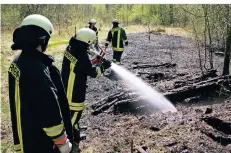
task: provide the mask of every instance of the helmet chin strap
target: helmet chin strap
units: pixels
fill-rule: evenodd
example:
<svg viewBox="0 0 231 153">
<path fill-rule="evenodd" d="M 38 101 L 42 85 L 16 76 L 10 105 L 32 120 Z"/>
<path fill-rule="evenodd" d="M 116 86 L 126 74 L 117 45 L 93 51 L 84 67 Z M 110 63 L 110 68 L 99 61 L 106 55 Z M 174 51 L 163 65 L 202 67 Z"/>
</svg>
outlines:
<svg viewBox="0 0 231 153">
<path fill-rule="evenodd" d="M 41 47 L 41 45 L 37 46 L 39 47 L 36 47 L 37 50 L 41 52 L 44 52 Z"/>
<path fill-rule="evenodd" d="M 43 41 L 36 49 L 40 51 L 41 52 L 45 52 L 47 48 L 49 39 L 44 39 Z"/>
</svg>

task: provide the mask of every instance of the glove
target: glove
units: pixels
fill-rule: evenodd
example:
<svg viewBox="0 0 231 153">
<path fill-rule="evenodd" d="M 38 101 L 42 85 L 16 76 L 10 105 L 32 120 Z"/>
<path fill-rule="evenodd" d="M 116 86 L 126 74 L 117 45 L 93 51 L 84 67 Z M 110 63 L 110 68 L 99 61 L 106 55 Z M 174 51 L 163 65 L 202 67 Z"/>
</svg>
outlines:
<svg viewBox="0 0 231 153">
<path fill-rule="evenodd" d="M 96 59 L 100 59 L 102 57 L 98 55 L 97 54 Z"/>
<path fill-rule="evenodd" d="M 88 54 L 92 56 L 96 55 L 95 54 L 93 51 L 93 49 L 89 49 L 88 51 L 87 49 Z"/>
<path fill-rule="evenodd" d="M 60 153 L 70 153 L 72 149 L 72 145 L 69 141 L 69 139 L 68 139 L 62 144 L 57 145 L 57 146 L 59 149 Z"/>
<path fill-rule="evenodd" d="M 125 46 L 128 46 L 128 42 L 129 41 L 125 42 Z"/>
<path fill-rule="evenodd" d="M 103 70 L 110 68 L 111 66 L 111 62 L 105 59 L 103 59 L 102 62 L 102 67 L 105 69 Z"/>
<path fill-rule="evenodd" d="M 110 45 L 107 43 L 105 43 L 105 47 L 108 47 Z"/>
</svg>

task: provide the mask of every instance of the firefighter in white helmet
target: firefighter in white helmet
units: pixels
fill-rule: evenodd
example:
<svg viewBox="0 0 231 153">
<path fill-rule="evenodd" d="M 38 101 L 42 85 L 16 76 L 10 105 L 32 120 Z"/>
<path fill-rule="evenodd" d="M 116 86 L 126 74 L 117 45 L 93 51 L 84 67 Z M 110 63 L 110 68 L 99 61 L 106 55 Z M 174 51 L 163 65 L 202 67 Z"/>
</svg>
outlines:
<svg viewBox="0 0 231 153">
<path fill-rule="evenodd" d="M 97 51 L 99 50 L 98 41 L 98 30 L 96 26 L 95 26 L 97 22 L 96 21 L 95 19 L 91 19 L 88 23 L 89 24 L 88 28 L 93 29 L 91 30 L 95 31 L 96 35 L 96 39 L 95 40 L 90 47 L 90 49 L 93 49 L 94 51 L 94 47 Z"/>
<path fill-rule="evenodd" d="M 45 16 L 34 14 L 26 17 L 18 28 L 13 32 L 13 40 L 14 44 L 11 46 L 12 50 L 23 50 L 20 54 L 15 57 L 9 68 L 9 95 L 11 116 L 14 147 L 14 151 L 22 153 L 54 153 L 58 152 L 63 153 L 69 153 L 72 148 L 73 133 L 71 123 L 69 106 L 59 70 L 53 65 L 54 59 L 50 56 L 43 53 L 46 50 L 48 42 L 53 31 L 53 25 Z"/>
<path fill-rule="evenodd" d="M 89 28 L 93 30 L 94 32 L 95 30 L 96 36 L 98 36 L 98 32 L 96 26 L 95 27 L 96 23 L 96 20 L 95 19 L 91 19 L 88 23 L 89 23 Z"/>
<path fill-rule="evenodd" d="M 66 90 L 70 108 L 71 111 L 72 123 L 74 130 L 74 143 L 77 147 L 80 141 L 80 140 L 84 139 L 85 135 L 81 134 L 80 136 L 80 130 L 79 121 L 81 117 L 84 107 L 84 103 L 86 94 L 87 80 L 87 76 L 90 76 L 94 78 L 98 78 L 103 72 L 111 66 L 110 62 L 106 60 L 103 61 L 101 65 L 94 67 L 92 65 L 87 52 L 89 46 L 95 41 L 96 37 L 96 33 L 92 30 L 88 28 L 83 28 L 78 30 L 75 36 L 70 39 L 69 44 L 64 54 L 63 62 L 62 66 L 62 70 L 61 72 L 64 85 Z"/>
<path fill-rule="evenodd" d="M 119 21 L 117 19 L 113 19 L 112 23 L 113 25 L 112 29 L 108 32 L 107 41 L 105 44 L 105 47 L 108 47 L 110 42 L 112 44 L 113 56 L 113 62 L 117 63 L 115 64 L 120 64 L 122 54 L 124 50 L 124 43 L 126 47 L 127 45 L 128 47 L 128 42 L 125 30 L 121 27 L 119 25 Z"/>
</svg>

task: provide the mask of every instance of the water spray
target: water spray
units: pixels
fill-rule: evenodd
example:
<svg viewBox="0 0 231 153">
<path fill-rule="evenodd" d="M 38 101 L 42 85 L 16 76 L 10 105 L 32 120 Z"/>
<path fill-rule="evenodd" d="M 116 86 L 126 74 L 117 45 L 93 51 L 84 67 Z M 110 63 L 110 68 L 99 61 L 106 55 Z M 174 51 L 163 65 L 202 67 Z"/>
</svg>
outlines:
<svg viewBox="0 0 231 153">
<path fill-rule="evenodd" d="M 176 112 L 177 110 L 172 103 L 168 100 L 160 93 L 153 88 L 142 80 L 126 69 L 114 63 L 111 63 L 111 68 L 118 76 L 129 84 L 131 88 L 137 92 L 137 93 L 143 97 L 145 101 L 161 111 L 162 112 Z M 63 44 L 67 44 L 69 42 L 67 41 L 58 41 L 60 42 L 56 42 L 49 44 L 49 47 L 51 47 Z M 95 54 L 99 56 L 104 60 L 104 56 L 103 58 L 98 51 L 94 50 L 91 51 L 95 53 Z"/>
<path fill-rule="evenodd" d="M 133 90 L 134 90 L 144 98 L 144 100 L 159 110 L 164 113 L 167 112 L 175 112 L 177 111 L 173 104 L 168 100 L 160 93 L 154 89 L 149 85 L 129 71 L 122 67 L 114 63 L 112 63 L 111 69 L 121 78 L 128 83 Z"/>
<path fill-rule="evenodd" d="M 112 62 L 111 64 L 111 68 L 116 74 L 130 85 L 130 87 L 143 97 L 146 102 L 147 102 L 164 113 L 167 112 L 176 112 L 177 110 L 172 103 L 168 100 L 160 93 L 154 89 L 149 85 L 142 80 L 126 69 Z M 99 56 L 100 56 L 98 52 L 95 50 L 92 51 Z"/>
</svg>

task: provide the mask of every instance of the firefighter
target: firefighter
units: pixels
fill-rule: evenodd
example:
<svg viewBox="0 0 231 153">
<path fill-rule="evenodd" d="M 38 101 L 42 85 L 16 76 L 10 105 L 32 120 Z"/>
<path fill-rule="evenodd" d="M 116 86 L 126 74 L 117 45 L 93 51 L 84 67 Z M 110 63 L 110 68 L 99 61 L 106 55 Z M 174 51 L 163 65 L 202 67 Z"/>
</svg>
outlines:
<svg viewBox="0 0 231 153">
<path fill-rule="evenodd" d="M 103 72 L 111 66 L 110 62 L 106 60 L 103 60 L 102 64 L 98 66 L 93 67 L 89 58 L 87 51 L 89 46 L 95 41 L 96 37 L 96 33 L 92 30 L 88 28 L 83 28 L 78 30 L 75 36 L 73 36 L 70 40 L 64 55 L 62 67 L 62 71 L 61 72 L 64 85 L 67 92 L 67 96 L 71 112 L 72 122 L 74 133 L 74 143 L 77 147 L 79 143 L 85 136 L 80 136 L 80 130 L 79 121 L 81 117 L 83 111 L 87 85 L 87 76 L 90 76 L 94 78 L 98 78 Z"/>
<path fill-rule="evenodd" d="M 95 25 L 96 25 L 96 20 L 95 19 L 91 19 L 88 23 L 89 23 L 89 28 L 93 30 L 94 31 L 95 31 L 97 37 L 98 35 L 98 31 Z"/>
<path fill-rule="evenodd" d="M 64 87 L 62 83 L 60 71 L 53 65 L 54 61 L 52 57 L 44 54 L 51 35 L 53 31 L 53 25 L 45 16 L 34 14 L 26 17 L 21 24 L 13 33 L 13 40 L 14 44 L 11 46 L 12 50 L 23 50 L 20 54 L 16 56 L 10 65 L 9 70 L 9 96 L 14 146 L 14 150 L 18 153 L 68 153 L 72 150 L 73 133 L 71 124 L 70 111 Z"/>
<path fill-rule="evenodd" d="M 96 26 L 95 27 L 96 23 L 96 20 L 95 19 L 91 19 L 88 23 L 89 23 L 89 27 L 87 28 L 93 29 L 91 30 L 95 31 L 96 35 L 96 39 L 95 40 L 92 44 L 92 47 L 90 48 L 96 48 L 94 49 L 99 50 L 98 41 L 98 30 Z"/>
<path fill-rule="evenodd" d="M 121 27 L 120 28 L 119 23 L 117 19 L 114 19 L 112 22 L 113 26 L 111 30 L 108 33 L 107 40 L 106 38 L 107 42 L 105 43 L 105 47 L 109 47 L 108 46 L 110 42 L 112 43 L 113 57 L 113 62 L 117 63 L 115 64 L 120 64 L 122 54 L 124 50 L 124 42 L 126 47 L 127 45 L 128 47 L 128 42 L 125 30 Z"/>
</svg>

